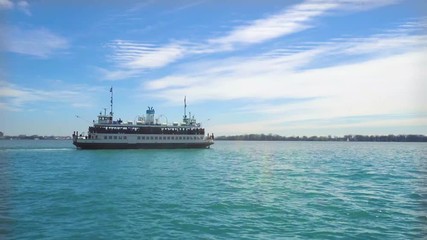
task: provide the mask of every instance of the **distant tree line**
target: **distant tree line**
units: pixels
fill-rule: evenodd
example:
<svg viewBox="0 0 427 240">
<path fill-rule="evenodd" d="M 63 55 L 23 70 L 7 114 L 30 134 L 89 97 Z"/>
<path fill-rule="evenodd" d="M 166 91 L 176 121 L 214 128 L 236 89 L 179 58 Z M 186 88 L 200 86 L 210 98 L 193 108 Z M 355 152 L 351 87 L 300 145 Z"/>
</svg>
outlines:
<svg viewBox="0 0 427 240">
<path fill-rule="evenodd" d="M 219 136 L 214 139 L 219 140 L 229 140 L 252 141 L 346 141 L 369 142 L 427 142 L 427 136 L 423 135 L 346 135 L 342 137 L 332 136 L 294 136 L 287 137 L 274 134 L 244 134 L 246 135 L 223 136 Z"/>
<path fill-rule="evenodd" d="M 30 135 L 31 136 L 26 135 L 10 136 L 4 135 L 0 135 L 0 140 L 70 140 L 72 139 L 71 136 L 48 136 Z"/>
</svg>

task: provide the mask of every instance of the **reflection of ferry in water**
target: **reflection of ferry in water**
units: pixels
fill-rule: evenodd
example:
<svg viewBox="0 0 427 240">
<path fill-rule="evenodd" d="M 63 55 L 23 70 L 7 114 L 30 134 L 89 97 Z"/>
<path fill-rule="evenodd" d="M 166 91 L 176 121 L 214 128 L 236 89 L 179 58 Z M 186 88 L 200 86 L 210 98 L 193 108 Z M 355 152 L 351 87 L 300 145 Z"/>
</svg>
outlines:
<svg viewBox="0 0 427 240">
<path fill-rule="evenodd" d="M 195 118 L 191 116 L 187 117 L 186 110 L 186 99 L 184 99 L 184 114 L 182 123 L 174 123 L 170 125 L 166 123 L 159 123 L 159 119 L 154 118 L 155 111 L 153 107 L 149 107 L 146 111 L 145 117 L 138 117 L 138 120 L 134 122 L 124 122 L 120 119 L 116 121 L 113 120 L 113 90 L 111 87 L 111 110 L 108 115 L 104 109 L 104 114 L 100 113 L 97 122 L 94 121 L 93 126 L 89 127 L 88 134 L 84 135 L 77 132 L 73 132 L 73 144 L 77 147 L 83 149 L 127 149 L 150 148 L 209 148 L 213 143 L 214 136 L 209 134 L 205 135 L 205 129 L 201 127 L 201 124 L 196 122 Z"/>
</svg>

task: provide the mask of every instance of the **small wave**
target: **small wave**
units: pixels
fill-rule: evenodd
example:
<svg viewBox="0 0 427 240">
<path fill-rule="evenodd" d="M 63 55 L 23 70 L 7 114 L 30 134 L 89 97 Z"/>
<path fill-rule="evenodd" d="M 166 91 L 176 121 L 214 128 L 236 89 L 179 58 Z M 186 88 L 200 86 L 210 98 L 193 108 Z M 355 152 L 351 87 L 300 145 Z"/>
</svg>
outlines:
<svg viewBox="0 0 427 240">
<path fill-rule="evenodd" d="M 75 150 L 75 148 L 2 148 L 4 149 L 0 149 L 0 151 L 68 151 Z"/>
</svg>

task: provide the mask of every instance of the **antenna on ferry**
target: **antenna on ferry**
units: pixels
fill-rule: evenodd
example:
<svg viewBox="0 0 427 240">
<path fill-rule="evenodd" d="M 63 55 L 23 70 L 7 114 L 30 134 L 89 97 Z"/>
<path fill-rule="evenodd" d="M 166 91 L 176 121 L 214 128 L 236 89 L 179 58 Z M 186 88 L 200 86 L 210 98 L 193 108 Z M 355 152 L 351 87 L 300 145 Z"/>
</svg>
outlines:
<svg viewBox="0 0 427 240">
<path fill-rule="evenodd" d="M 113 89 L 111 85 L 110 91 L 111 95 L 110 106 L 110 115 L 113 116 Z"/>
<path fill-rule="evenodd" d="M 187 118 L 186 113 L 186 106 L 187 108 L 186 101 L 186 95 L 184 98 L 184 118 Z"/>
</svg>

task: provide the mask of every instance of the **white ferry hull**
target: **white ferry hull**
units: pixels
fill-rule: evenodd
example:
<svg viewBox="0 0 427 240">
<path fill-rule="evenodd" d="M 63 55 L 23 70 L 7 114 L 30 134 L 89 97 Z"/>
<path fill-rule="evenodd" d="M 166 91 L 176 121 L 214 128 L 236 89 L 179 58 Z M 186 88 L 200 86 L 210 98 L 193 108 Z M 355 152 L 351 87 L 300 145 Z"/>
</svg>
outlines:
<svg viewBox="0 0 427 240">
<path fill-rule="evenodd" d="M 201 136 L 182 135 L 178 136 L 164 135 L 140 135 L 118 134 L 96 134 L 95 138 L 79 137 L 74 134 L 73 140 L 73 144 L 80 149 L 166 149 L 189 148 L 208 148 L 215 142 L 211 139 Z"/>
<path fill-rule="evenodd" d="M 82 142 L 76 141 L 72 143 L 77 147 L 81 149 L 169 149 L 192 148 L 209 148 L 214 142 L 192 143 L 132 143 L 104 143 Z"/>
</svg>

